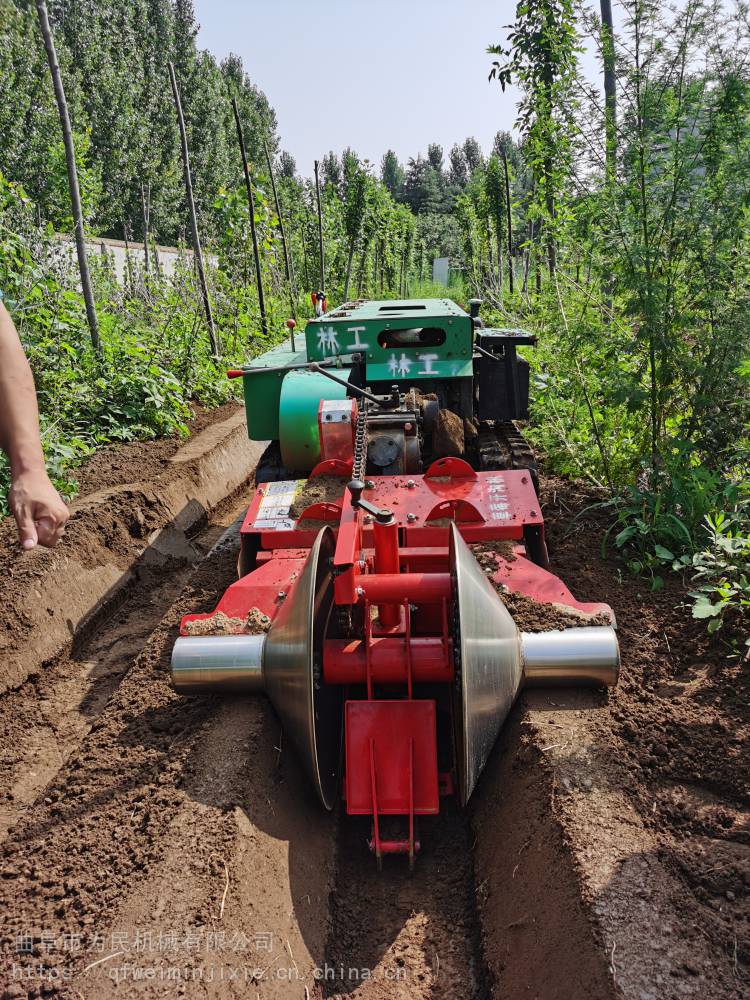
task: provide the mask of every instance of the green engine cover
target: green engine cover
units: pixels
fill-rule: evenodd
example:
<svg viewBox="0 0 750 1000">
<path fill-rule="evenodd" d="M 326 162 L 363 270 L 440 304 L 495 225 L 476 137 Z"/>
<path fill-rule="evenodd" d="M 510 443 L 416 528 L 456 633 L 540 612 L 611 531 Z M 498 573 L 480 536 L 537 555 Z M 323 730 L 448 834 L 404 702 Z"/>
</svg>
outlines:
<svg viewBox="0 0 750 1000">
<path fill-rule="evenodd" d="M 279 425 L 279 438 L 282 460 L 285 467 L 293 472 L 309 472 L 320 459 L 320 449 L 318 423 L 318 412 L 321 399 L 336 400 L 346 398 L 347 389 L 318 373 L 304 370 L 286 372 L 281 387 L 278 415 Z M 351 368 L 336 369 L 336 376 L 345 380 L 350 380 Z"/>
</svg>

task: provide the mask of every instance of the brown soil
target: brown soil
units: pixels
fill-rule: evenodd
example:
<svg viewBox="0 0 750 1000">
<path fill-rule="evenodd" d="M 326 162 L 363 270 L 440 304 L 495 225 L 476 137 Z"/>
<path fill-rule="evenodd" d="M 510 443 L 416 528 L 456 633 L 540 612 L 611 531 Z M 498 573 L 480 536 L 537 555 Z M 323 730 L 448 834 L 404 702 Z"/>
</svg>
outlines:
<svg viewBox="0 0 750 1000">
<path fill-rule="evenodd" d="M 507 562 L 513 562 L 516 558 L 514 547 L 515 543 L 511 541 L 486 541 L 472 544 L 469 547 L 477 561 L 488 575 L 495 573 L 500 560 Z"/>
<path fill-rule="evenodd" d="M 501 587 L 496 587 L 499 596 L 510 612 L 520 631 L 538 632 L 596 625 L 611 625 L 610 619 L 606 614 L 588 615 L 583 612 L 557 605 L 537 602 L 525 595 L 518 593 L 509 593 Z"/>
<path fill-rule="evenodd" d="M 266 633 L 270 626 L 270 618 L 257 608 L 252 607 L 244 619 L 230 617 L 220 611 L 206 618 L 193 620 L 186 623 L 183 631 L 190 636 L 202 636 L 244 634 L 257 635 Z"/>
<path fill-rule="evenodd" d="M 608 968 L 608 959 L 582 899 L 578 875 L 555 812 L 555 792 L 541 756 L 529 736 L 523 706 L 519 705 L 506 726 L 469 805 L 476 842 L 474 861 L 477 905 L 481 922 L 483 952 L 496 999 L 531 997 L 541 1000 L 614 1000 L 616 993 Z"/>
<path fill-rule="evenodd" d="M 342 820 L 339 851 L 339 861 L 326 958 L 335 975 L 325 983 L 324 995 L 339 1000 L 406 1000 L 435 997 L 481 999 L 490 997 L 488 977 L 481 952 L 475 909 L 471 831 L 466 819 L 449 808 L 439 820 L 423 819 L 422 827 L 424 847 L 417 859 L 414 872 L 410 874 L 404 858 L 385 858 L 382 872 L 378 872 L 366 844 L 370 834 L 369 821 L 351 817 Z M 364 967 L 371 974 L 365 980 L 360 973 Z"/>
<path fill-rule="evenodd" d="M 79 496 L 84 496 L 95 491 L 127 483 L 151 479 L 165 468 L 170 458 L 176 454 L 182 443 L 180 438 L 165 438 L 160 440 L 111 445 L 100 449 L 74 472 L 79 488 Z M 228 418 L 243 406 L 239 401 L 232 400 L 212 410 L 194 404 L 195 415 L 188 423 L 190 434 L 195 435 L 211 424 Z"/>
<path fill-rule="evenodd" d="M 340 501 L 343 497 L 346 485 L 345 480 L 340 477 L 328 476 L 318 476 L 307 480 L 303 489 L 295 498 L 290 508 L 290 517 L 297 518 L 303 513 L 306 508 L 316 503 Z"/>
<path fill-rule="evenodd" d="M 467 444 L 474 441 L 478 436 L 478 429 L 475 421 L 469 418 L 464 418 L 463 422 L 464 432 L 464 439 Z"/>
<path fill-rule="evenodd" d="M 300 530 L 319 532 L 321 528 L 325 527 L 338 528 L 339 523 L 338 519 L 332 521 L 310 518 L 299 519 L 296 526 Z"/>
<path fill-rule="evenodd" d="M 254 982 L 270 979 L 263 996 L 287 997 L 288 982 L 272 982 L 273 968 L 295 964 L 307 978 L 313 964 L 307 947 L 323 954 L 325 932 L 318 916 L 327 899 L 334 839 L 330 821 L 318 812 L 265 700 L 184 699 L 173 693 L 168 680 L 169 658 L 182 614 L 210 609 L 234 572 L 237 550 L 236 533 L 204 562 L 143 647 L 141 634 L 123 640 L 118 655 L 120 684 L 71 744 L 64 747 L 42 788 L 19 817 L 4 844 L 0 902 L 4 954 L 0 984 L 13 989 L 24 983 L 23 996 L 112 997 L 117 976 L 122 994 L 182 995 L 186 986 L 169 978 L 179 966 L 181 978 L 236 973 L 238 985 L 211 995 L 244 997 Z M 155 970 L 145 984 L 127 979 L 133 966 Z M 37 693 L 31 684 L 24 694 L 33 701 Z M 60 705 L 50 704 L 53 719 Z"/>
<path fill-rule="evenodd" d="M 464 424 L 462 418 L 446 408 L 441 408 L 434 424 L 432 438 L 432 450 L 435 455 L 443 457 L 448 456 L 463 457 L 465 449 L 464 432 Z"/>
<path fill-rule="evenodd" d="M 591 510 L 593 494 L 567 482 L 545 476 L 542 496 L 555 569 L 582 599 L 604 600 L 616 609 L 623 666 L 620 685 L 606 696 L 583 692 L 529 692 L 525 699 L 535 744 L 556 744 L 543 758 L 551 770 L 559 816 L 581 876 L 584 898 L 593 906 L 619 989 L 628 997 L 664 999 L 690 996 L 725 1000 L 747 995 L 750 966 L 750 762 L 746 751 L 750 734 L 750 670 L 705 634 L 704 623 L 692 620 L 684 602 L 684 586 L 678 577 L 668 577 L 664 589 L 652 594 L 647 583 L 619 569 L 613 556 L 602 562 L 599 551 L 606 522 L 601 511 Z"/>
<path fill-rule="evenodd" d="M 303 998 L 537 1000 L 737 1000 L 747 994 L 750 861 L 747 670 L 712 644 L 683 607 L 679 580 L 655 595 L 598 554 L 604 525 L 587 492 L 547 476 L 543 493 L 554 568 L 580 599 L 608 601 L 616 611 L 624 664 L 620 687 L 609 693 L 540 689 L 524 693 L 491 757 L 465 816 L 443 801 L 441 816 L 421 822 L 422 851 L 412 877 L 403 858 L 388 858 L 380 874 L 366 846 L 369 822 L 320 810 L 265 698 L 190 699 L 176 695 L 169 684 L 169 658 L 183 613 L 211 611 L 235 572 L 237 530 L 201 558 L 241 508 L 237 502 L 192 541 L 193 550 L 143 569 L 119 608 L 23 686 L 0 697 L 0 942 L 0 995 L 100 1000 L 116 996 L 211 998 Z M 525 606 L 516 595 L 503 595 L 522 628 L 569 627 L 582 619 Z M 132 496 L 134 518 L 150 522 L 143 495 Z"/>
</svg>

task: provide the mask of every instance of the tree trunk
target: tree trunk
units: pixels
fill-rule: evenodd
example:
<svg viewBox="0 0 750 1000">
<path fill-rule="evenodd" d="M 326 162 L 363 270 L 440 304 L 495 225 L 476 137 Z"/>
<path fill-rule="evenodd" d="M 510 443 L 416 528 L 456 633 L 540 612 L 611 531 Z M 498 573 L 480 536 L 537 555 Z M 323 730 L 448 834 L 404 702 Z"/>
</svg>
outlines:
<svg viewBox="0 0 750 1000">
<path fill-rule="evenodd" d="M 500 302 L 502 305 L 504 289 L 504 265 L 502 245 L 502 218 L 498 218 L 496 225 L 497 257 L 497 267 L 498 281 Z"/>
<path fill-rule="evenodd" d="M 141 194 L 144 252 L 144 269 L 146 277 L 148 278 L 150 271 L 149 242 L 150 193 L 150 186 L 149 184 L 147 196 L 143 182 L 141 182 Z"/>
<path fill-rule="evenodd" d="M 344 302 L 348 301 L 350 281 L 355 247 L 355 240 L 353 237 L 350 242 L 347 264 L 345 283 L 343 296 Z"/>
<path fill-rule="evenodd" d="M 101 354 L 101 345 L 99 328 L 85 246 L 83 218 L 75 157 L 73 137 L 66 99 L 45 0 L 37 0 L 36 4 L 39 22 L 51 74 L 61 125 L 65 151 L 75 239 L 82 289 L 92 344 L 96 352 Z"/>
<path fill-rule="evenodd" d="M 125 249 L 124 276 L 124 285 L 126 296 L 130 296 L 135 297 L 135 285 L 130 248 L 130 220 L 127 220 L 123 226 L 123 230 Z"/>
<path fill-rule="evenodd" d="M 267 144 L 264 139 L 264 149 L 278 218 L 285 263 L 286 276 L 289 289 L 292 316 L 296 321 L 296 303 L 297 297 L 294 285 L 294 275 L 291 262 L 290 247 L 288 246 L 282 212 L 277 190 L 272 162 Z"/>
<path fill-rule="evenodd" d="M 268 334 L 268 328 L 263 287 L 261 265 L 255 218 L 254 198 L 245 145 L 242 125 L 236 98 L 232 98 L 232 103 L 242 161 L 248 204 L 257 286 L 262 333 L 265 338 Z"/>
<path fill-rule="evenodd" d="M 606 168 L 608 181 L 615 177 L 617 150 L 616 107 L 616 56 L 614 40 L 614 31 L 611 0 L 600 0 L 600 5 L 602 24 L 602 43 L 605 109 Z"/>
<path fill-rule="evenodd" d="M 370 244 L 368 241 L 363 247 L 358 273 L 357 286 L 357 297 L 361 299 L 363 293 L 367 262 Z"/>
<path fill-rule="evenodd" d="M 319 240 L 320 270 L 320 291 L 325 295 L 325 265 L 322 211 L 319 177 L 319 161 L 315 160 L 314 162 L 315 182 L 317 205 Z"/>
<path fill-rule="evenodd" d="M 502 147 L 501 152 L 504 170 L 506 215 L 507 229 L 508 261 L 509 287 L 510 294 L 512 295 L 514 291 L 513 248 L 512 210 L 511 206 L 510 189 L 509 172 L 506 152 Z"/>
<path fill-rule="evenodd" d="M 544 162 L 544 176 L 546 219 L 540 231 L 541 236 L 542 230 L 546 231 L 546 242 L 549 274 L 554 277 L 556 269 L 556 247 L 553 226 L 555 215 L 555 199 L 552 184 L 553 171 L 551 158 L 547 157 Z"/>
<path fill-rule="evenodd" d="M 302 240 L 303 262 L 305 284 L 308 294 L 312 288 L 312 284 L 310 268 L 308 257 L 308 238 L 309 232 L 303 208 L 303 213 L 301 222 L 302 230 L 301 234 Z"/>
<path fill-rule="evenodd" d="M 290 258 L 290 272 L 292 291 L 295 302 L 295 313 L 299 300 L 299 293 L 296 282 L 296 275 L 293 258 L 293 247 L 296 221 L 291 210 L 285 228 L 285 232 L 287 235 Z"/>
<path fill-rule="evenodd" d="M 217 359 L 220 353 L 220 344 L 215 330 L 210 298 L 204 267 L 196 214 L 190 170 L 189 153 L 184 119 L 178 86 L 173 63 L 169 60 L 168 68 L 180 133 L 184 178 L 186 197 L 190 219 L 193 249 L 203 301 L 212 353 Z"/>
</svg>

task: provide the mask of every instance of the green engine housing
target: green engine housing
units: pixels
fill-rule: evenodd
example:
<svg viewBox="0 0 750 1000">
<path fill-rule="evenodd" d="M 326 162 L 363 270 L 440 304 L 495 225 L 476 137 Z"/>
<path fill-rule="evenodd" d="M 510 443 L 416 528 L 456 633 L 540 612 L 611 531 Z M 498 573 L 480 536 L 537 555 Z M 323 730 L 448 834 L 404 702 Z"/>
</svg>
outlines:
<svg viewBox="0 0 750 1000">
<path fill-rule="evenodd" d="M 532 335 L 516 330 L 484 330 L 480 323 L 449 299 L 350 302 L 307 322 L 304 332 L 286 341 L 244 366 L 244 391 L 249 437 L 254 440 L 279 441 L 280 459 L 287 470 L 308 473 L 319 460 L 318 407 L 321 399 L 336 400 L 347 396 L 347 388 L 304 365 L 318 363 L 340 378 L 384 395 L 395 385 L 403 392 L 413 387 L 435 394 L 440 403 L 464 417 L 495 420 L 524 419 L 528 398 L 528 365 L 516 358 L 515 346 L 535 342 Z"/>
</svg>

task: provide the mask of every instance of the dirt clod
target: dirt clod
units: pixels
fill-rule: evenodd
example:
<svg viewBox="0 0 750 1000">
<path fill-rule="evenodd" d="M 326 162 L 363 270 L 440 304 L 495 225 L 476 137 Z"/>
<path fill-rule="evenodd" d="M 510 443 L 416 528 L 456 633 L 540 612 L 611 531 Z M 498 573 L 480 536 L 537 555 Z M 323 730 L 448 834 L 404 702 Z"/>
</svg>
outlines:
<svg viewBox="0 0 750 1000">
<path fill-rule="evenodd" d="M 184 629 L 185 633 L 190 636 L 202 636 L 244 634 L 256 635 L 267 633 L 271 623 L 270 618 L 257 608 L 252 607 L 245 619 L 230 617 L 220 611 L 207 618 L 193 620 L 186 623 Z"/>
<path fill-rule="evenodd" d="M 538 602 L 527 596 L 516 592 L 509 592 L 492 581 L 499 596 L 510 612 L 520 631 L 539 632 L 554 630 L 562 630 L 570 628 L 612 624 L 606 614 L 590 615 L 560 605 Z"/>
<path fill-rule="evenodd" d="M 462 418 L 447 408 L 440 408 L 433 428 L 432 449 L 434 454 L 443 457 L 463 457 L 465 448 L 464 425 Z"/>
<path fill-rule="evenodd" d="M 468 546 L 478 562 L 488 575 L 493 574 L 497 569 L 500 561 L 511 562 L 515 561 L 514 542 L 510 541 L 485 541 L 477 543 L 473 543 Z"/>
<path fill-rule="evenodd" d="M 301 492 L 296 495 L 290 508 L 290 517 L 298 519 L 307 507 L 318 503 L 340 501 L 343 496 L 346 484 L 344 478 L 325 475 L 311 478 L 307 480 Z"/>
</svg>

